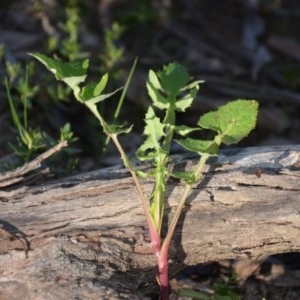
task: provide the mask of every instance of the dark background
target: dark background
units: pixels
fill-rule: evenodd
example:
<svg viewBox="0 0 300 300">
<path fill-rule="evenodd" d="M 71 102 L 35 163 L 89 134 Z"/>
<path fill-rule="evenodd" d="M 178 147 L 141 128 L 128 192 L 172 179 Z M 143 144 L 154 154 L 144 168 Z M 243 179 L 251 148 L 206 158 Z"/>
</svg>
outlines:
<svg viewBox="0 0 300 300">
<path fill-rule="evenodd" d="M 7 62 L 22 64 L 17 78 L 24 77 L 26 64 L 34 60 L 25 53 L 36 51 L 66 60 L 71 60 L 90 57 L 90 77 L 98 79 L 108 70 L 110 77 L 108 91 L 124 85 L 134 59 L 138 56 L 138 64 L 119 120 L 135 124 L 133 134 L 122 138 L 123 144 L 129 153 L 133 153 L 140 143 L 144 113 L 149 103 L 145 83 L 149 69 L 158 70 L 165 64 L 175 60 L 183 64 L 194 78 L 204 80 L 194 105 L 185 115 L 179 116 L 179 121 L 192 125 L 199 119 L 200 115 L 229 101 L 241 98 L 259 100 L 260 108 L 257 128 L 238 147 L 300 143 L 300 43 L 299 39 L 300 19 L 300 2 L 295 0 L 221 0 L 175 0 L 143 0 L 137 1 L 108 0 L 104 1 L 58 0 L 0 1 L 0 44 L 5 45 L 0 67 L 1 85 L 7 75 Z M 73 156 L 80 157 L 75 170 L 84 171 L 115 164 L 119 162 L 115 149 L 111 145 L 100 161 L 104 137 L 94 117 L 69 95 L 59 99 L 56 80 L 44 67 L 35 62 L 35 70 L 29 78 L 29 85 L 40 87 L 30 100 L 31 106 L 28 113 L 30 126 L 34 128 L 38 126 L 54 138 L 58 138 L 59 128 L 69 121 L 78 141 L 72 146 L 78 150 Z M 11 118 L 5 87 L 0 85 L 0 155 L 2 163 L 15 157 L 8 143 L 16 144 L 16 134 Z M 110 119 L 117 102 L 117 97 L 101 105 L 100 110 Z M 11 81 L 11 91 L 18 110 L 21 116 L 22 107 L 16 81 Z M 54 96 L 49 95 L 49 86 L 54 88 Z"/>
</svg>

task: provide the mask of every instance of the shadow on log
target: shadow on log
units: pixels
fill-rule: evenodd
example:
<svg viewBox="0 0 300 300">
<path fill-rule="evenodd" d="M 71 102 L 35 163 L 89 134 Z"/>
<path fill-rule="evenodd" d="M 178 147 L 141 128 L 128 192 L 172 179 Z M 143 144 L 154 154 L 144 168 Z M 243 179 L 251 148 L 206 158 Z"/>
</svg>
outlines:
<svg viewBox="0 0 300 300">
<path fill-rule="evenodd" d="M 156 270 L 155 261 L 150 246 L 146 223 L 133 182 L 125 170 L 115 167 L 38 185 L 6 188 L 0 191 L 1 202 L 0 225 L 0 299 L 54 299 L 151 299 L 158 291 L 155 281 Z M 187 265 L 213 260 L 232 258 L 254 258 L 279 253 L 300 251 L 300 216 L 299 212 L 300 170 L 300 145 L 272 147 L 235 149 L 224 151 L 205 168 L 204 181 L 194 188 L 179 224 L 171 247 L 170 258 L 170 269 L 171 275 Z M 168 186 L 168 207 L 166 211 L 170 221 L 183 188 L 182 184 L 171 180 Z M 194 157 L 186 156 L 175 156 L 173 162 L 175 168 L 192 168 L 195 162 Z M 142 188 L 150 195 L 153 184 L 151 181 L 145 181 Z"/>
</svg>

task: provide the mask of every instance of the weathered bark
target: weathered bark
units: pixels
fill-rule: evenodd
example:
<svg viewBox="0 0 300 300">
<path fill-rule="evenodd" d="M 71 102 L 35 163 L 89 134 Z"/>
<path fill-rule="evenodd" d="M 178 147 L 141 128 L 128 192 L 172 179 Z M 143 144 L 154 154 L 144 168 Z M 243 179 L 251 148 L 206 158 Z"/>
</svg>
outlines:
<svg viewBox="0 0 300 300">
<path fill-rule="evenodd" d="M 146 224 L 133 182 L 124 169 L 111 168 L 40 185 L 0 191 L 1 202 L 0 225 L 0 299 L 146 299 L 155 289 L 155 260 L 151 252 Z M 194 188 L 176 231 L 170 254 L 171 274 L 185 265 L 226 258 L 246 258 L 291 251 L 299 251 L 300 247 L 300 184 L 300 146 L 290 146 L 237 149 L 227 150 L 209 164 L 205 170 L 203 181 Z M 171 180 L 167 189 L 168 200 L 167 215 L 170 220 L 183 189 L 183 184 Z M 192 168 L 196 159 L 186 156 L 177 156 L 174 160 L 175 168 Z M 153 183 L 148 181 L 143 184 L 145 192 L 150 194 Z"/>
</svg>

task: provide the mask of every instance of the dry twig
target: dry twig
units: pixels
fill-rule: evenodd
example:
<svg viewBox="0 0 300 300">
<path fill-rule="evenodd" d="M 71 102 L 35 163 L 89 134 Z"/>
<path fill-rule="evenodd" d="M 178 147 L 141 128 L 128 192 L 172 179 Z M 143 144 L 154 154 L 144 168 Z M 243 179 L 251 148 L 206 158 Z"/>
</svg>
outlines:
<svg viewBox="0 0 300 300">
<path fill-rule="evenodd" d="M 55 153 L 59 152 L 61 149 L 67 146 L 67 141 L 63 141 L 58 144 L 40 155 L 32 161 L 23 165 L 23 166 L 17 168 L 17 169 L 5 172 L 1 174 L 0 175 L 0 188 L 8 186 L 14 184 L 23 180 L 24 179 L 24 175 L 32 171 L 41 167 L 41 163 L 46 159 Z"/>
</svg>

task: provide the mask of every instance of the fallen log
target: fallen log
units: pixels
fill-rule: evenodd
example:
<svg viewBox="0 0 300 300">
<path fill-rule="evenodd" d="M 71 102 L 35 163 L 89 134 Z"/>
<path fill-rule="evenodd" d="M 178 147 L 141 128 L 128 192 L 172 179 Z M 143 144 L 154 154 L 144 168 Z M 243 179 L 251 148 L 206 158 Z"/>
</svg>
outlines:
<svg viewBox="0 0 300 300">
<path fill-rule="evenodd" d="M 126 171 L 120 167 L 115 167 L 74 176 L 58 181 L 47 182 L 38 185 L 6 188 L 0 190 L 1 209 L 0 216 L 0 299 L 153 299 L 158 290 L 155 281 L 156 268 L 155 260 L 151 251 L 145 219 L 133 182 Z M 179 223 L 170 251 L 170 271 L 171 275 L 186 265 L 228 258 L 256 258 L 277 253 L 300 251 L 300 145 L 295 145 L 270 147 L 233 149 L 222 151 L 218 158 L 212 159 L 206 167 L 202 182 L 194 188 Z M 170 221 L 178 200 L 183 190 L 183 183 L 170 180 L 167 190 L 168 201 L 166 210 L 167 220 Z M 197 158 L 187 155 L 174 156 L 171 167 L 188 170 L 194 166 Z M 143 183 L 143 190 L 149 195 L 154 183 L 148 180 Z"/>
</svg>

